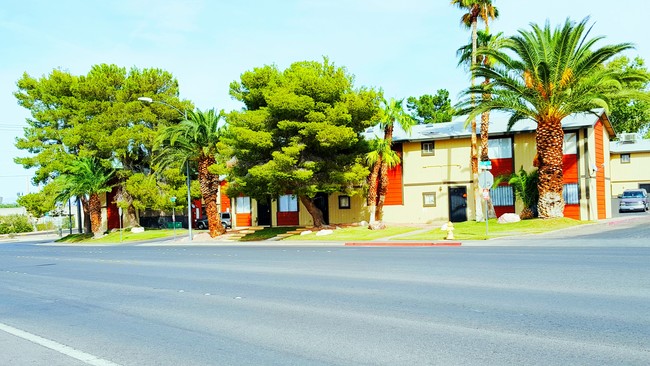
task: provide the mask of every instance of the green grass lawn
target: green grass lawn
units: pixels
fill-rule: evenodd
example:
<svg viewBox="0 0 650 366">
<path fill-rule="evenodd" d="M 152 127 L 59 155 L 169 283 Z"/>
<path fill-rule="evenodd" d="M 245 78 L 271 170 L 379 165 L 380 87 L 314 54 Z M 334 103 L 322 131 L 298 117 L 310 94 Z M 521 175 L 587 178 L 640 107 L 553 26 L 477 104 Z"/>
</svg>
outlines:
<svg viewBox="0 0 650 366">
<path fill-rule="evenodd" d="M 260 241 L 269 239 L 274 237 L 280 234 L 283 234 L 289 231 L 295 230 L 295 227 L 267 227 L 261 230 L 258 230 L 253 233 L 248 234 L 239 239 L 239 241 Z"/>
<path fill-rule="evenodd" d="M 173 237 L 174 235 L 174 229 L 145 229 L 144 233 L 133 233 L 129 230 L 123 230 L 121 240 L 119 231 L 112 232 L 101 238 L 95 239 L 92 238 L 92 234 L 74 234 L 66 236 L 56 241 L 59 243 L 86 243 L 90 244 L 103 243 L 124 243 L 141 241 Z M 185 229 L 176 229 L 176 237 L 181 238 L 188 235 L 188 231 Z"/>
<path fill-rule="evenodd" d="M 298 241 L 367 241 L 406 233 L 417 230 L 419 229 L 415 227 L 391 226 L 381 230 L 370 230 L 365 226 L 359 226 L 336 229 L 334 229 L 332 235 L 316 236 L 316 232 L 305 235 L 295 235 L 285 238 L 285 240 Z"/>
<path fill-rule="evenodd" d="M 584 224 L 591 223 L 590 221 L 582 221 L 566 218 L 557 218 L 553 219 L 539 219 L 523 220 L 515 223 L 499 224 L 495 218 L 488 221 L 488 228 L 486 236 L 486 226 L 485 222 L 468 221 L 459 223 L 454 223 L 454 236 L 456 240 L 484 240 L 499 237 L 542 233 Z M 437 228 L 426 232 L 416 234 L 409 236 L 401 236 L 394 240 L 438 240 L 446 237 L 447 232 Z"/>
</svg>

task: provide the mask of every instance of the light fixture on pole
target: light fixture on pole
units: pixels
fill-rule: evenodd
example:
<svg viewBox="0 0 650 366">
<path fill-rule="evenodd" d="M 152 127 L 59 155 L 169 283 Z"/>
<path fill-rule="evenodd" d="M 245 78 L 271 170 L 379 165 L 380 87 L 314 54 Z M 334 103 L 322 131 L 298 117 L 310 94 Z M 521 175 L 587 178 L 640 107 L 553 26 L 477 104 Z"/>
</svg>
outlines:
<svg viewBox="0 0 650 366">
<path fill-rule="evenodd" d="M 187 199 L 188 221 L 188 232 L 189 240 L 192 241 L 192 215 L 191 192 L 190 170 L 189 167 L 189 159 L 187 162 L 187 177 L 186 181 L 187 187 Z M 159 103 L 167 106 L 179 112 L 184 119 L 187 120 L 187 111 L 182 111 L 176 107 L 172 105 L 165 102 L 154 100 L 149 97 L 138 97 L 137 100 L 147 103 Z"/>
</svg>

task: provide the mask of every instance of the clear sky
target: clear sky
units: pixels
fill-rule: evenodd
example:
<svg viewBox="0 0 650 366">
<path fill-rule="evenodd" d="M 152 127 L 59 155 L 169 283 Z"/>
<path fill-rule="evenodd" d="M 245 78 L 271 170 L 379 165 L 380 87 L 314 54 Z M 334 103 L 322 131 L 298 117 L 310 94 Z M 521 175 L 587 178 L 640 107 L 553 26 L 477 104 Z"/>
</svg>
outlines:
<svg viewBox="0 0 650 366">
<path fill-rule="evenodd" d="M 458 93 L 470 83 L 467 72 L 457 66 L 456 49 L 469 41 L 469 32 L 460 26 L 461 11 L 451 6 L 448 0 L 243 0 L 237 1 L 215 0 L 106 0 L 5 0 L 0 10 L 0 146 L 0 195 L 6 203 L 15 201 L 17 193 L 37 190 L 28 183 L 32 174 L 13 162 L 13 157 L 27 154 L 14 148 L 15 138 L 22 135 L 28 111 L 18 106 L 15 98 L 16 82 L 24 72 L 34 77 L 46 75 L 57 67 L 79 75 L 86 74 L 94 64 L 112 63 L 122 67 L 161 68 L 171 72 L 179 81 L 181 98 L 192 100 L 198 108 L 237 109 L 243 107 L 228 96 L 229 83 L 238 79 L 240 74 L 255 67 L 273 63 L 283 69 L 295 61 L 320 60 L 326 55 L 337 65 L 346 67 L 355 77 L 355 85 L 382 88 L 386 96 L 400 98 L 434 93 L 441 88 L 449 90 L 454 103 Z M 650 38 L 644 25 L 650 8 L 649 0 L 622 0 L 618 2 L 599 0 L 494 0 L 501 17 L 490 25 L 492 31 L 510 35 L 532 23 L 562 24 L 567 17 L 578 21 L 589 15 L 593 26 L 592 35 L 607 36 L 600 45 L 631 41 L 637 48 L 627 56 L 640 56 L 650 63 Z"/>
</svg>

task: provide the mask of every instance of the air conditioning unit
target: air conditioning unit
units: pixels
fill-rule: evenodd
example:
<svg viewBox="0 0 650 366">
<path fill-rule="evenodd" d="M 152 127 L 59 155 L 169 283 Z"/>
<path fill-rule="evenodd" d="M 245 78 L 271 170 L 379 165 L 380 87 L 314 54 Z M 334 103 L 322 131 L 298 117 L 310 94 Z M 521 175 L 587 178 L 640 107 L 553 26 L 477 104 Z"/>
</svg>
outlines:
<svg viewBox="0 0 650 366">
<path fill-rule="evenodd" d="M 634 133 L 622 133 L 620 136 L 620 141 L 623 142 L 635 142 L 636 140 L 637 135 Z"/>
</svg>

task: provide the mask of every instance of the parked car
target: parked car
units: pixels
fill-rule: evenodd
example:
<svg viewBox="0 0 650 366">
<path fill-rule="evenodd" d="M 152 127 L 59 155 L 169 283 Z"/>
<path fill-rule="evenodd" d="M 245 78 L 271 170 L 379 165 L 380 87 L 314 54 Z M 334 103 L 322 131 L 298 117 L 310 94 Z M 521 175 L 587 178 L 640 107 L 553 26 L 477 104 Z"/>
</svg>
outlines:
<svg viewBox="0 0 650 366">
<path fill-rule="evenodd" d="M 628 190 L 625 190 L 620 197 L 619 208 L 619 213 L 627 211 L 648 211 L 649 206 L 648 195 L 645 189 L 632 189 Z"/>
<path fill-rule="evenodd" d="M 231 229 L 232 227 L 231 214 L 228 212 L 223 212 L 219 214 L 222 225 L 227 229 Z M 200 229 L 208 229 L 209 226 L 207 217 L 204 217 L 198 220 L 197 221 L 197 228 Z"/>
</svg>

